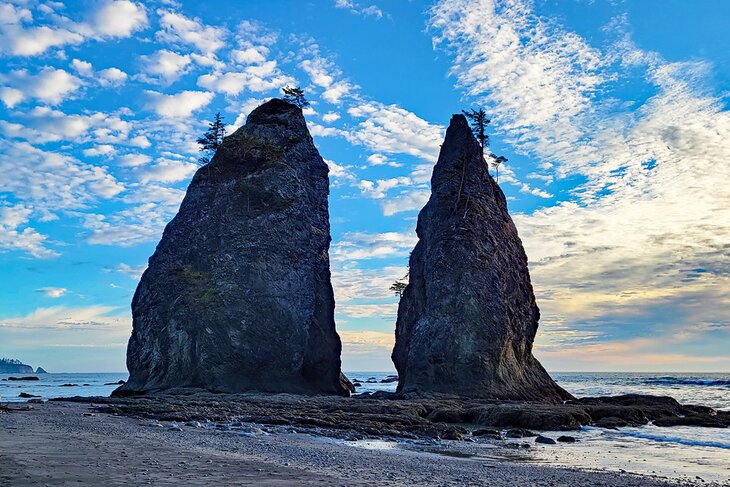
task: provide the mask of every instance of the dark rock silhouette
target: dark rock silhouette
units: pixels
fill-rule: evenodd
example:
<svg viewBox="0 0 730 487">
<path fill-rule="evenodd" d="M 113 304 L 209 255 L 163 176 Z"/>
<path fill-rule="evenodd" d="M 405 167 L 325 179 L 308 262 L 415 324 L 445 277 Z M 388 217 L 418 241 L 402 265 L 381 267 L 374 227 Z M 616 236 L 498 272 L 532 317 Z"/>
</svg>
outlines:
<svg viewBox="0 0 730 487">
<path fill-rule="evenodd" d="M 432 195 L 419 215 L 417 227 L 418 242 L 410 258 L 410 279 L 400 301 L 396 329 L 396 342 L 392 357 L 400 379 L 397 392 L 419 394 L 436 393 L 501 400 L 530 400 L 555 402 L 572 397 L 554 382 L 532 354 L 533 341 L 538 327 L 539 310 L 536 304 L 527 265 L 527 257 L 507 209 L 504 193 L 489 175 L 478 144 L 464 116 L 453 115 L 431 180 Z"/>
<path fill-rule="evenodd" d="M 17 360 L 13 359 L 0 358 L 0 373 L 7 374 L 13 373 L 24 374 L 33 374 L 34 372 L 32 367 Z"/>
<path fill-rule="evenodd" d="M 176 388 L 201 388 L 217 392 L 249 391 L 338 394 L 347 395 L 354 388 L 340 372 L 341 341 L 334 328 L 334 301 L 329 267 L 328 168 L 313 143 L 300 108 L 275 98 L 252 111 L 245 125 L 226 138 L 209 165 L 201 167 L 193 177 L 178 214 L 167 226 L 133 297 L 133 330 L 126 355 L 130 379 L 113 393 L 117 396 Z"/>
</svg>

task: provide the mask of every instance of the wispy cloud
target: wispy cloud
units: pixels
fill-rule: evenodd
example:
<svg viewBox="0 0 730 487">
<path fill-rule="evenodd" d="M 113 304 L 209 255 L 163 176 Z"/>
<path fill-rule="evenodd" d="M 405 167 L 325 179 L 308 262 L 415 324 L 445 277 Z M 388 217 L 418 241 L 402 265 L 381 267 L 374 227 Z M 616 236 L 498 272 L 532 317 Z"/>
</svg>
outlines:
<svg viewBox="0 0 730 487">
<path fill-rule="evenodd" d="M 730 166 L 723 162 L 730 158 L 730 117 L 719 96 L 707 88 L 710 66 L 702 62 L 668 62 L 655 53 L 640 50 L 620 31 L 614 44 L 604 49 L 591 46 L 584 38 L 535 13 L 530 2 L 481 0 L 477 2 L 442 1 L 433 8 L 431 21 L 435 43 L 453 54 L 453 73 L 460 88 L 489 106 L 498 127 L 517 149 L 540 162 L 530 177 L 548 180 L 579 174 L 586 182 L 574 189 L 571 199 L 515 218 L 531 260 L 531 270 L 544 310 L 569 326 L 581 328 L 575 310 L 608 318 L 630 307 L 636 314 L 659 296 L 683 297 L 699 293 L 708 300 L 711 288 L 727 288 L 730 273 L 726 237 L 730 232 L 730 191 L 712 182 L 730 179 Z M 655 91 L 642 105 L 627 108 L 595 94 L 600 90 L 609 94 L 615 80 L 630 70 L 644 70 L 644 79 Z M 666 334 L 701 321 L 701 314 L 684 307 L 688 314 L 678 323 L 650 332 Z M 715 303 L 728 313 L 730 306 L 726 299 Z"/>
<path fill-rule="evenodd" d="M 59 287 L 46 287 L 42 288 L 36 289 L 36 292 L 39 292 L 50 298 L 59 298 L 65 295 L 69 291 L 65 288 Z"/>
</svg>

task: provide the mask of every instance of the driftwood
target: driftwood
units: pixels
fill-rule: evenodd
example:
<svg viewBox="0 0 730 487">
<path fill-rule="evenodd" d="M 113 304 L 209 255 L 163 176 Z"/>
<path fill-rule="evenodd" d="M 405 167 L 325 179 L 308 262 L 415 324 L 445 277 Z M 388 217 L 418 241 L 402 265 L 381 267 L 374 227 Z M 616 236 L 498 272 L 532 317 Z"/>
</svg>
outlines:
<svg viewBox="0 0 730 487">
<path fill-rule="evenodd" d="M 4 403 L 6 404 L 0 404 L 0 412 L 8 412 L 25 411 L 29 411 L 33 409 L 33 407 L 31 406 L 11 407 L 9 403 Z"/>
</svg>

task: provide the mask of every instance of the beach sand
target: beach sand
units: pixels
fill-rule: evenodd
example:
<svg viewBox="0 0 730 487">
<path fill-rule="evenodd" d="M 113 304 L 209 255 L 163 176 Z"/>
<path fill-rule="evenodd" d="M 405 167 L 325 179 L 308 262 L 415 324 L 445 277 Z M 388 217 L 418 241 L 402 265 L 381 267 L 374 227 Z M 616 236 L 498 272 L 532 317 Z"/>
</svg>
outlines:
<svg viewBox="0 0 730 487">
<path fill-rule="evenodd" d="M 173 427 L 166 423 L 93 412 L 89 404 L 64 402 L 34 404 L 32 410 L 0 413 L 0 485 L 145 485 L 335 485 L 339 486 L 378 485 L 402 486 L 421 485 L 459 486 L 479 485 L 502 486 L 633 486 L 688 485 L 652 478 L 620 473 L 584 471 L 505 461 L 483 461 L 401 449 L 384 450 L 356 448 L 336 439 L 276 429 L 271 435 L 255 429 L 248 433 L 219 431 L 189 426 Z"/>
</svg>

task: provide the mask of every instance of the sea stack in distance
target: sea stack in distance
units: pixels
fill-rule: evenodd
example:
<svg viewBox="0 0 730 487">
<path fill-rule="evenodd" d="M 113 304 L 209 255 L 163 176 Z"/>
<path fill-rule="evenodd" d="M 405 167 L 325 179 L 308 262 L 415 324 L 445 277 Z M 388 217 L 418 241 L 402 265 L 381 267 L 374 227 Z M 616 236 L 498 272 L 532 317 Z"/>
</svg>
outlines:
<svg viewBox="0 0 730 487">
<path fill-rule="evenodd" d="M 196 171 L 176 217 L 168 224 L 132 300 L 133 330 L 127 350 L 128 382 L 114 392 L 117 396 L 180 388 L 201 388 L 216 392 L 238 392 L 249 391 L 336 394 L 348 395 L 347 381 L 341 374 L 341 343 L 334 323 L 334 301 L 329 264 L 328 168 L 313 143 L 300 108 L 279 99 L 272 99 L 251 112 L 245 125 L 226 138 L 210 163 Z"/>
<path fill-rule="evenodd" d="M 417 226 L 418 242 L 411 255 L 409 283 L 400 300 L 396 329 L 396 342 L 392 357 L 399 374 L 398 393 L 432 393 L 501 400 L 524 400 L 555 402 L 572 397 L 554 382 L 532 354 L 533 341 L 538 327 L 539 313 L 529 275 L 527 257 L 507 208 L 504 194 L 488 173 L 479 146 L 464 115 L 453 115 L 431 181 L 432 191 L 429 201 L 419 214 Z"/>
</svg>

